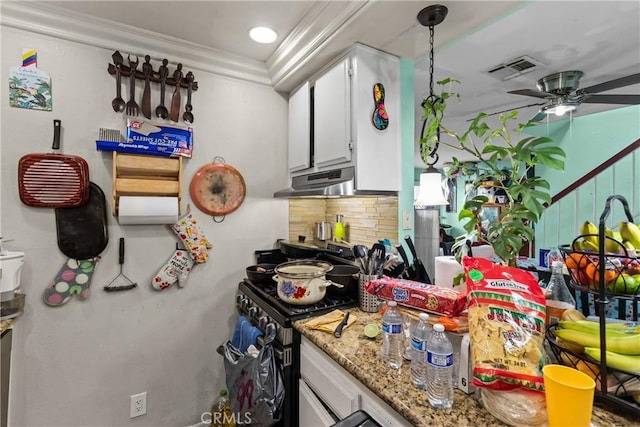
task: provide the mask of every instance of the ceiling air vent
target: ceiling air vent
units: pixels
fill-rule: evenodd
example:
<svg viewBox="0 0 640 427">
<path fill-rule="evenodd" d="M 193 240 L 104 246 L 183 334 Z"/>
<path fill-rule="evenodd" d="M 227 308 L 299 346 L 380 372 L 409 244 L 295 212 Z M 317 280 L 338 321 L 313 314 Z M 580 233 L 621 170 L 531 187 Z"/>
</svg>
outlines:
<svg viewBox="0 0 640 427">
<path fill-rule="evenodd" d="M 541 65 L 541 63 L 528 56 L 523 56 L 507 61 L 490 68 L 487 72 L 489 75 L 501 81 L 505 81 L 531 71 L 537 66 Z"/>
</svg>

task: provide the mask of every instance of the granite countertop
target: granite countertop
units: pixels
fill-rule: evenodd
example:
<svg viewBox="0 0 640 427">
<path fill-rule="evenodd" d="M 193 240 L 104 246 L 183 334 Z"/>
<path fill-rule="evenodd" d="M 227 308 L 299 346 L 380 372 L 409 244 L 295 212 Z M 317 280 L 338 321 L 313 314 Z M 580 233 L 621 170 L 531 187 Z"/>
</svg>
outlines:
<svg viewBox="0 0 640 427">
<path fill-rule="evenodd" d="M 409 376 L 410 364 L 405 361 L 399 371 L 384 366 L 380 358 L 382 343 L 382 334 L 373 340 L 365 337 L 363 331 L 365 325 L 372 322 L 381 325 L 381 316 L 377 313 L 367 313 L 356 308 L 346 310 L 357 316 L 357 321 L 343 330 L 342 338 L 336 338 L 332 335 L 321 331 L 308 329 L 303 325 L 310 319 L 305 319 L 294 322 L 294 328 L 316 345 L 412 424 L 416 426 L 474 426 L 481 425 L 490 427 L 505 425 L 486 410 L 474 395 L 468 395 L 455 389 L 453 407 L 447 411 L 434 409 L 427 403 L 425 391 L 412 386 Z M 591 426 L 621 426 L 640 425 L 638 421 L 622 417 L 599 407 L 594 406 Z"/>
</svg>

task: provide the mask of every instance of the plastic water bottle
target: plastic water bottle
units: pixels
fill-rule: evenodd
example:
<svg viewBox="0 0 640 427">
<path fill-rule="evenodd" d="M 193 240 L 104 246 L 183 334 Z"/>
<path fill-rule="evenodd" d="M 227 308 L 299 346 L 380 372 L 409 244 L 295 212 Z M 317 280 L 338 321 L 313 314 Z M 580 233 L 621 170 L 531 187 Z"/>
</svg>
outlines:
<svg viewBox="0 0 640 427">
<path fill-rule="evenodd" d="M 546 262 L 549 269 L 551 269 L 553 264 L 556 261 L 560 261 L 563 265 L 564 263 L 564 259 L 561 251 L 557 248 L 553 248 L 547 253 L 546 258 Z"/>
<path fill-rule="evenodd" d="M 410 375 L 411 380 L 416 387 L 421 388 L 425 388 L 426 382 L 426 354 L 427 344 L 430 334 L 430 325 L 428 321 L 429 317 L 428 313 L 420 313 L 419 317 L 420 319 L 418 324 L 414 329 L 411 339 L 411 345 L 412 353 Z"/>
<path fill-rule="evenodd" d="M 395 301 L 388 301 L 386 310 L 382 318 L 383 343 L 382 354 L 382 361 L 387 365 L 394 369 L 399 369 L 403 361 L 403 320 L 402 316 L 397 310 Z"/>
<path fill-rule="evenodd" d="M 434 408 L 441 409 L 451 408 L 453 401 L 453 352 L 452 345 L 448 338 L 444 332 L 444 326 L 440 323 L 433 326 L 433 332 L 430 337 L 427 344 L 427 381 L 426 388 L 428 401 Z"/>
<path fill-rule="evenodd" d="M 546 307 L 546 321 L 547 325 L 558 322 L 561 318 L 562 314 L 568 309 L 575 308 L 576 303 L 568 288 L 563 275 L 563 268 L 564 264 L 560 261 L 554 261 L 551 265 L 552 274 L 549 283 L 545 289 Z"/>
</svg>

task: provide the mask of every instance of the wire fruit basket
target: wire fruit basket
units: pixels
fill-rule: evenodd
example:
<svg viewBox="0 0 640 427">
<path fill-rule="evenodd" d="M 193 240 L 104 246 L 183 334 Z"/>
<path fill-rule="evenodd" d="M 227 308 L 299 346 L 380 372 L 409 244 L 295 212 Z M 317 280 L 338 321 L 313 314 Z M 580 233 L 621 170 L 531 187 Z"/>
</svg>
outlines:
<svg viewBox="0 0 640 427">
<path fill-rule="evenodd" d="M 637 301 L 640 301 L 640 250 L 628 248 L 621 242 L 605 233 L 605 221 L 610 211 L 612 201 L 617 199 L 622 203 L 629 223 L 633 221 L 626 199 L 618 195 L 612 195 L 607 200 L 605 210 L 600 219 L 599 234 L 583 234 L 574 239 L 572 244 L 560 246 L 571 280 L 571 285 L 576 289 L 584 292 L 601 295 L 602 299 L 606 298 L 620 298 L 633 301 L 633 320 L 638 320 Z M 597 250 L 584 249 L 584 242 L 590 242 L 590 247 L 597 246 Z"/>
<path fill-rule="evenodd" d="M 640 263 L 638 251 L 627 247 L 621 242 L 606 234 L 606 220 L 610 213 L 612 201 L 617 200 L 622 203 L 627 220 L 634 222 L 626 199 L 619 195 L 613 195 L 608 197 L 599 222 L 598 234 L 584 234 L 575 239 L 571 245 L 560 246 L 571 278 L 570 287 L 593 295 L 599 323 L 600 338 L 599 361 L 595 360 L 583 353 L 581 347 L 559 339 L 555 334 L 559 324 L 552 324 L 547 327 L 546 337 L 552 351 L 558 362 L 579 370 L 593 378 L 596 383 L 596 397 L 613 404 L 622 410 L 630 412 L 635 416 L 640 415 L 640 374 L 613 368 L 607 364 L 607 342 L 605 338 L 606 324 L 606 306 L 611 300 L 628 299 L 632 305 L 632 318 L 636 325 L 638 321 L 638 301 L 640 301 Z M 581 242 L 592 241 L 591 248 L 597 243 L 597 251 L 586 249 Z"/>
<path fill-rule="evenodd" d="M 546 339 L 556 360 L 561 364 L 572 367 L 586 374 L 596 382 L 596 397 L 614 404 L 619 408 L 636 416 L 640 415 L 640 375 L 608 367 L 603 371 L 600 363 L 590 358 L 575 347 L 573 343 L 561 341 L 555 334 L 559 324 L 555 323 L 547 327 Z M 603 383 L 602 378 L 607 378 Z"/>
</svg>

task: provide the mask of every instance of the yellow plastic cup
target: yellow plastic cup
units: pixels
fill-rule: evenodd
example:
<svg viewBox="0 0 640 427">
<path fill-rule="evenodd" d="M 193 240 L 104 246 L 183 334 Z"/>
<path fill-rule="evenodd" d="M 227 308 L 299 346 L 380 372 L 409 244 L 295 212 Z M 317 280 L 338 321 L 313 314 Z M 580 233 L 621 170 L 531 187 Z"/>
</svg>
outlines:
<svg viewBox="0 0 640 427">
<path fill-rule="evenodd" d="M 595 386 L 594 380 L 578 370 L 564 365 L 551 365 L 543 366 L 543 373 L 548 420 L 548 427 L 589 427 L 591 419 Z"/>
</svg>

